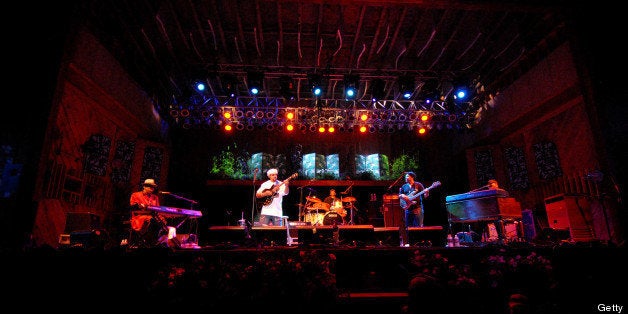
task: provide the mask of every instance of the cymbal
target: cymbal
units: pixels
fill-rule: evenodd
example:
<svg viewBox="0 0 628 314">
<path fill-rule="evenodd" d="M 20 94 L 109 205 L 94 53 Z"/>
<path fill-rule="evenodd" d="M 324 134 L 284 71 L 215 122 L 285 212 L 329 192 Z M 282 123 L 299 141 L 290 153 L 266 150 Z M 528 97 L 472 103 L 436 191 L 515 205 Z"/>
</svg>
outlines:
<svg viewBox="0 0 628 314">
<path fill-rule="evenodd" d="M 343 199 L 342 197 L 342 202 L 354 202 L 358 200 L 354 197 L 344 197 Z"/>
<path fill-rule="evenodd" d="M 315 196 L 306 196 L 306 200 L 310 202 L 316 203 L 323 202 Z"/>
</svg>

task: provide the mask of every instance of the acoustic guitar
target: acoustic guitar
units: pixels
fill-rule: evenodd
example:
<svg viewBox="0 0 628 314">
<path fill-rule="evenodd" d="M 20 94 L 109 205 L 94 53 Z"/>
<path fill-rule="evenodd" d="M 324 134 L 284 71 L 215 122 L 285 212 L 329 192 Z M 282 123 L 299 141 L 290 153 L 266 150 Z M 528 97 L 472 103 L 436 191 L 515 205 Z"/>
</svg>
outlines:
<svg viewBox="0 0 628 314">
<path fill-rule="evenodd" d="M 408 209 L 413 205 L 417 203 L 416 199 L 431 189 L 437 187 L 441 185 L 440 181 L 436 181 L 430 186 L 420 191 L 415 190 L 408 194 L 409 200 L 410 201 L 407 201 L 403 198 L 399 198 L 400 203 L 400 207 L 404 210 Z"/>
<path fill-rule="evenodd" d="M 278 185 L 275 185 L 271 188 L 263 190 L 262 193 L 264 193 L 272 190 L 273 194 L 268 196 L 262 197 L 262 202 L 263 206 L 265 206 L 271 204 L 274 198 L 277 196 L 279 188 L 289 181 L 290 180 L 298 176 L 298 173 L 294 173 L 289 177 L 282 181 L 282 183 Z"/>
</svg>

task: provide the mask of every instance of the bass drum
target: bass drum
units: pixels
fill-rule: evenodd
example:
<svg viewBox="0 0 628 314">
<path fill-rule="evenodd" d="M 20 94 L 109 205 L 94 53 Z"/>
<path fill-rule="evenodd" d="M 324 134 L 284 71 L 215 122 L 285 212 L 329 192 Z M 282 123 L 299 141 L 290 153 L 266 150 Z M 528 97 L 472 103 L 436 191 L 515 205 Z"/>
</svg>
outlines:
<svg viewBox="0 0 628 314">
<path fill-rule="evenodd" d="M 304 218 L 305 222 L 309 222 L 311 226 L 312 225 L 322 225 L 324 220 L 325 214 L 324 212 L 318 213 L 315 211 L 311 211 L 307 213 L 306 213 Z"/>
<path fill-rule="evenodd" d="M 323 219 L 323 225 L 340 225 L 344 224 L 343 218 L 339 213 L 333 212 L 329 212 L 327 213 L 326 213 Z"/>
</svg>

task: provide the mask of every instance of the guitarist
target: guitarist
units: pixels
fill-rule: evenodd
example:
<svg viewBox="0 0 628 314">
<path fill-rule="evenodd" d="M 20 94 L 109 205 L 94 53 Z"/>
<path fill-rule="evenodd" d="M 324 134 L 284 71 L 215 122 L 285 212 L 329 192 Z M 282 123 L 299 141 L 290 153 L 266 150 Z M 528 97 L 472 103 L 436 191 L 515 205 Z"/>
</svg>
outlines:
<svg viewBox="0 0 628 314">
<path fill-rule="evenodd" d="M 272 197 L 272 202 L 262 206 L 260 214 L 260 225 L 265 226 L 271 225 L 278 226 L 283 226 L 283 220 L 282 218 L 283 214 L 282 203 L 283 197 L 289 193 L 288 180 L 283 182 L 278 179 L 278 171 L 275 167 L 267 171 L 268 180 L 262 183 L 256 192 L 256 198 L 263 198 Z"/>
<path fill-rule="evenodd" d="M 408 243 L 407 227 L 423 227 L 424 213 L 423 198 L 429 196 L 429 190 L 426 190 L 424 194 L 414 201 L 416 203 L 411 203 L 410 196 L 425 189 L 424 185 L 416 180 L 416 174 L 411 171 L 405 173 L 405 184 L 402 185 L 399 190 L 399 199 L 404 201 L 408 204 L 413 204 L 405 209 L 403 215 L 403 225 L 400 229 L 401 233 L 401 240 L 404 245 Z"/>
</svg>

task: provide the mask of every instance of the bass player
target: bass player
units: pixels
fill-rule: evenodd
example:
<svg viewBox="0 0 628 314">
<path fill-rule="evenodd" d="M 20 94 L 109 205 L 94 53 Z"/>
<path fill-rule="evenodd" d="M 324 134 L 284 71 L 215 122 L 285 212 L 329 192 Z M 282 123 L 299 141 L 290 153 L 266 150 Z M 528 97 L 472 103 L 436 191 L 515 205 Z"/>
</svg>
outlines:
<svg viewBox="0 0 628 314">
<path fill-rule="evenodd" d="M 402 216 L 403 221 L 403 225 L 400 229 L 402 245 L 408 244 L 408 240 L 407 227 L 423 227 L 424 213 L 423 199 L 429 196 L 429 191 L 426 191 L 415 200 L 411 199 L 412 195 L 420 192 L 425 189 L 424 185 L 416 180 L 416 174 L 411 171 L 405 173 L 405 184 L 402 185 L 399 190 L 399 197 L 401 206 L 404 211 Z"/>
</svg>

